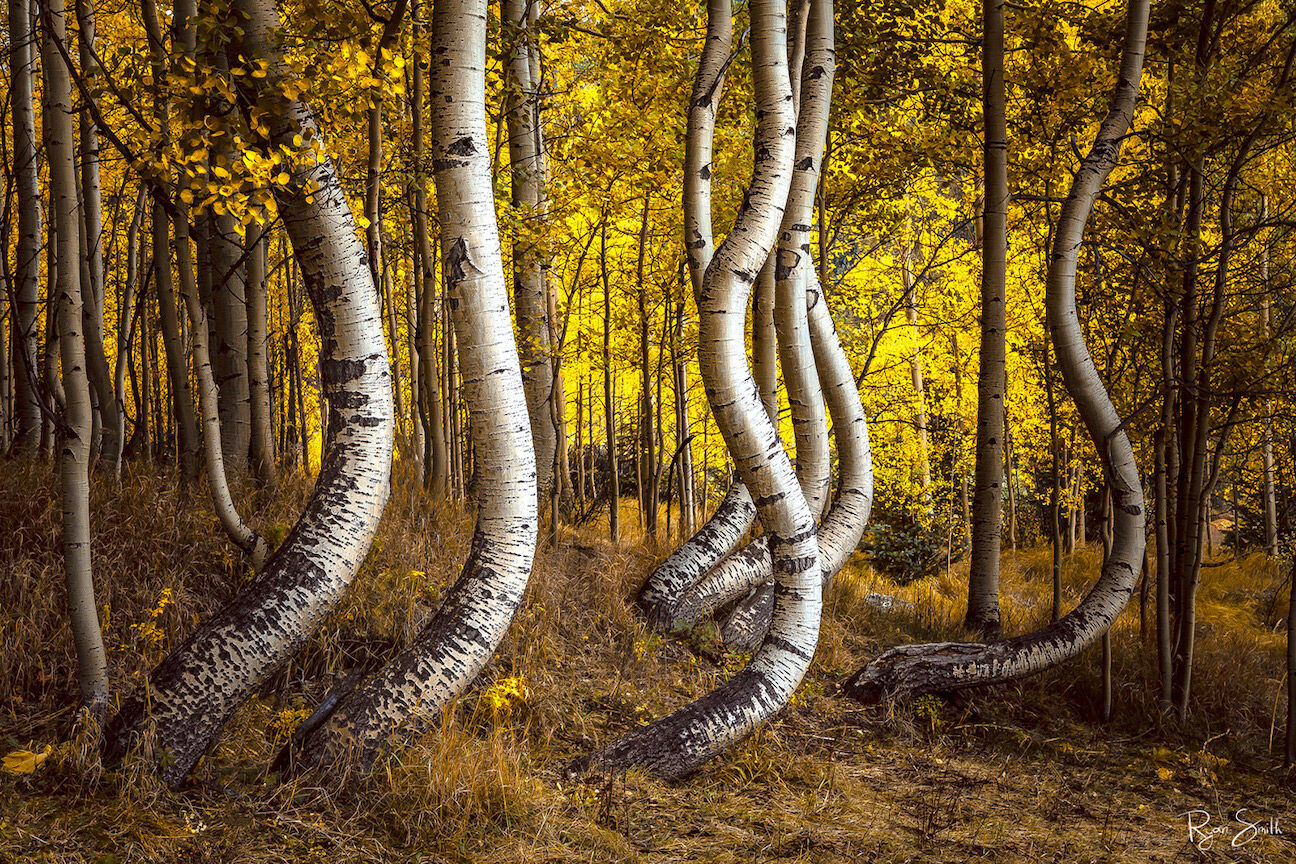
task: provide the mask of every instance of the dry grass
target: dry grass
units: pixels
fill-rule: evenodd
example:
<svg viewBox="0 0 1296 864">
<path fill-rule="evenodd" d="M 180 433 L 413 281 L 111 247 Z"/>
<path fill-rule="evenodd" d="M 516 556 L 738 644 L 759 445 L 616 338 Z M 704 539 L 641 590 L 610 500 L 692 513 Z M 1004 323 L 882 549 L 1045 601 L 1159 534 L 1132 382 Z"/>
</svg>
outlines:
<svg viewBox="0 0 1296 864">
<path fill-rule="evenodd" d="M 1117 716 L 1109 726 L 1098 724 L 1096 658 L 978 697 L 975 713 L 931 700 L 865 711 L 832 695 L 834 684 L 887 644 L 959 635 L 961 571 L 899 589 L 855 561 L 831 589 L 818 659 L 794 706 L 768 728 L 685 784 L 667 785 L 634 773 L 598 787 L 562 781 L 566 761 L 712 687 L 742 660 L 731 657 L 721 669 L 682 640 L 657 638 L 632 613 L 628 598 L 661 551 L 633 538 L 613 549 L 599 523 L 563 533 L 556 548 L 541 550 L 524 605 L 488 671 L 435 728 L 369 780 L 283 783 L 264 772 L 279 743 L 339 673 L 395 652 L 433 609 L 466 553 L 471 517 L 455 507 L 434 507 L 400 481 L 374 547 L 352 590 L 311 643 L 236 716 L 183 793 L 161 790 L 140 760 L 107 774 L 98 769 L 93 730 L 74 715 L 73 654 L 62 611 L 55 490 L 48 468 L 8 463 L 0 481 L 0 742 L 5 750 L 56 747 L 34 775 L 0 777 L 0 862 L 612 861 L 1003 862 L 1296 861 L 1295 846 L 1272 837 L 1198 854 L 1188 845 L 1182 812 L 1200 806 L 1221 815 L 1242 806 L 1296 831 L 1290 784 L 1274 770 L 1268 740 L 1281 678 L 1282 635 L 1265 626 L 1285 611 L 1277 574 L 1257 557 L 1207 571 L 1202 594 L 1202 630 L 1194 719 L 1187 729 L 1163 728 L 1154 709 L 1155 654 L 1140 637 L 1137 605 L 1116 627 Z M 96 566 L 116 693 L 126 692 L 198 620 L 227 599 L 248 576 L 212 518 L 202 491 L 133 467 L 119 485 L 95 485 Z M 1006 555 L 1003 580 L 1005 627 L 1018 633 L 1048 618 L 1048 549 Z M 305 478 L 290 478 L 271 496 L 240 486 L 255 523 L 279 541 L 310 488 Z M 1074 605 L 1097 566 L 1098 549 L 1084 549 L 1067 560 L 1065 602 Z M 881 613 L 864 602 L 870 590 L 901 597 L 915 606 L 898 614 Z M 638 533 L 633 505 L 622 509 L 623 532 Z"/>
</svg>

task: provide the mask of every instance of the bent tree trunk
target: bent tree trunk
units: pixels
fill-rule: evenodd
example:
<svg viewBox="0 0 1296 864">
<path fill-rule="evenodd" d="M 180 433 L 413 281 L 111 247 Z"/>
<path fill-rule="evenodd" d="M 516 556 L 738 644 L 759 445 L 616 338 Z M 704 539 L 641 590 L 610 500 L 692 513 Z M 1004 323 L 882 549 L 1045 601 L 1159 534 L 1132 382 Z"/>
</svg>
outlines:
<svg viewBox="0 0 1296 864">
<path fill-rule="evenodd" d="M 253 569 L 258 572 L 263 565 L 268 551 L 266 542 L 262 536 L 245 523 L 235 505 L 228 483 L 223 451 L 218 388 L 210 354 L 206 313 L 191 279 L 182 289 L 191 327 L 193 362 L 198 393 L 198 402 L 205 469 L 214 508 L 222 527 L 232 542 L 249 556 Z"/>
<path fill-rule="evenodd" d="M 89 469 L 92 408 L 83 330 L 83 295 L 81 278 L 72 109 L 72 82 L 66 54 L 66 15 L 63 0 L 44 0 L 41 11 L 45 25 L 42 53 L 46 84 L 44 98 L 47 133 L 50 191 L 56 240 L 57 277 L 57 314 L 64 397 L 64 404 L 57 442 L 61 492 L 64 568 L 69 617 L 76 653 L 81 702 L 95 717 L 101 717 L 108 707 L 109 690 L 106 661 L 94 593 L 89 502 Z"/>
<path fill-rule="evenodd" d="M 1075 303 L 1077 254 L 1086 224 L 1103 183 L 1118 160 L 1123 135 L 1130 126 L 1139 89 L 1148 17 L 1149 0 L 1130 0 L 1121 67 L 1112 106 L 1088 155 L 1083 160 L 1061 212 L 1050 261 L 1046 294 L 1047 323 L 1065 383 L 1096 447 L 1112 494 L 1115 513 L 1113 548 L 1095 586 L 1073 612 L 1033 633 L 984 645 L 973 643 L 941 643 L 896 647 L 882 654 L 846 682 L 842 690 L 860 701 L 873 702 L 895 695 L 952 690 L 1003 682 L 1034 674 L 1078 655 L 1108 630 L 1133 593 L 1142 561 L 1144 545 L 1144 502 L 1136 461 L 1125 429 L 1098 374 L 1082 334 Z"/>
<path fill-rule="evenodd" d="M 685 241 L 690 277 L 696 297 L 714 252 L 711 210 L 711 187 L 714 123 L 724 85 L 732 41 L 732 0 L 709 0 L 707 34 L 689 102 L 684 173 L 684 207 Z M 674 606 L 689 588 L 735 549 L 755 521 L 756 509 L 742 481 L 735 481 L 709 521 L 653 571 L 641 589 L 636 602 L 654 628 L 668 630 L 675 624 Z"/>
<path fill-rule="evenodd" d="M 836 333 L 828 307 L 815 274 L 811 271 L 807 302 L 812 343 L 821 388 L 829 411 L 833 419 L 839 466 L 837 493 L 818 530 L 821 568 L 825 590 L 858 546 L 869 519 L 873 497 L 873 471 L 867 424 L 854 374 Z M 773 607 L 773 584 L 766 581 L 752 599 L 738 606 L 721 624 L 721 639 L 730 650 L 744 651 L 754 648 L 767 630 Z M 762 564 L 767 574 L 773 572 L 767 554 Z"/>
<path fill-rule="evenodd" d="M 430 77 L 431 140 L 448 296 L 460 347 L 460 360 L 475 456 L 479 510 L 471 554 L 442 605 L 411 646 L 352 691 L 304 743 L 298 765 L 327 766 L 349 756 L 366 772 L 398 731 L 421 717 L 434 717 L 467 688 L 493 654 L 520 603 L 530 573 L 537 540 L 538 506 L 530 423 L 517 348 L 514 341 L 492 194 L 490 152 L 486 136 L 485 87 L 487 0 L 437 0 L 433 15 Z"/>
<path fill-rule="evenodd" d="M 780 359 L 794 428 L 798 482 L 816 519 L 827 496 L 830 474 L 825 405 L 816 371 L 808 321 L 806 284 L 813 269 L 809 251 L 809 231 L 820 162 L 824 149 L 834 72 L 833 27 L 831 7 L 820 4 L 812 6 L 803 37 L 803 68 L 793 68 L 793 77 L 801 80 L 802 96 L 799 108 L 793 177 L 779 235 L 775 271 L 775 324 Z M 679 607 L 683 623 L 691 623 L 729 602 L 739 599 L 768 580 L 773 572 L 767 537 L 763 536 L 726 560 L 689 591 Z M 735 611 L 744 625 L 729 628 L 737 630 L 750 629 L 773 608 L 759 592 L 740 602 Z M 754 632 L 744 642 L 755 645 L 762 634 Z"/>
<path fill-rule="evenodd" d="M 266 89 L 245 93 L 246 101 L 256 100 L 270 127 L 270 144 L 296 150 L 288 185 L 275 188 L 276 201 L 307 288 L 322 337 L 320 365 L 330 415 L 319 479 L 299 521 L 256 580 L 187 639 L 151 673 L 146 688 L 128 699 L 108 728 L 108 756 L 118 759 L 151 723 L 162 778 L 178 786 L 231 715 L 273 671 L 299 650 L 354 577 L 371 543 L 389 492 L 393 426 L 392 396 L 378 301 L 352 215 L 330 158 L 308 145 L 320 134 L 309 106 L 283 94 L 290 83 L 271 32 L 278 27 L 278 15 L 270 0 L 240 0 L 239 8 L 247 18 L 242 50 L 249 59 L 269 61 L 266 79 L 243 78 L 241 83 Z M 292 148 L 295 134 L 305 139 L 305 147 Z"/>
<path fill-rule="evenodd" d="M 642 768 L 669 779 L 685 776 L 744 737 L 784 706 L 811 663 L 818 635 L 821 594 L 815 521 L 796 481 L 793 467 L 763 406 L 746 359 L 743 316 L 751 286 L 773 247 L 790 184 L 795 131 L 787 69 L 785 4 L 780 0 L 755 0 L 751 4 L 754 79 L 758 119 L 755 166 L 748 202 L 706 271 L 699 297 L 699 363 L 711 407 L 742 479 L 754 495 L 762 525 L 771 539 L 778 588 L 770 632 L 751 662 L 731 680 L 699 700 L 657 722 L 640 728 L 571 766 L 573 771 Z"/>
</svg>

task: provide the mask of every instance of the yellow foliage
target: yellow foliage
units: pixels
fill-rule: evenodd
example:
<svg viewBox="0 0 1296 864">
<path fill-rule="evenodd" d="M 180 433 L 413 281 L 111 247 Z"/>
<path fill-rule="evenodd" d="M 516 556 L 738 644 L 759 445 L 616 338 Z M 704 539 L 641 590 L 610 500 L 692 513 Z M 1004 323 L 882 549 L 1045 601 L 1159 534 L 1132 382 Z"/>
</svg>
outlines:
<svg viewBox="0 0 1296 864">
<path fill-rule="evenodd" d="M 26 750 L 19 750 L 13 751 L 3 757 L 3 770 L 7 773 L 17 775 L 31 774 L 37 770 L 46 760 L 53 751 L 52 745 L 46 745 L 45 749 L 39 753 Z"/>
</svg>

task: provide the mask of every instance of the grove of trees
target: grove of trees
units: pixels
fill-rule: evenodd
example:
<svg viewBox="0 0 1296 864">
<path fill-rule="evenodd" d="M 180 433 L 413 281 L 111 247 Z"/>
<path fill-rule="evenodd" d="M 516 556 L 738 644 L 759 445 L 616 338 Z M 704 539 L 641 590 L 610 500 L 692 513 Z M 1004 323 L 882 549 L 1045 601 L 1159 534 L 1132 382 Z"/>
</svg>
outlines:
<svg viewBox="0 0 1296 864">
<path fill-rule="evenodd" d="M 140 753 L 167 784 L 180 788 L 235 714 L 300 655 L 363 570 L 391 497 L 466 511 L 476 527 L 433 611 L 382 657 L 348 668 L 283 746 L 273 767 L 287 777 L 373 772 L 451 709 L 490 664 L 523 602 L 536 555 L 596 526 L 614 549 L 641 542 L 653 558 L 628 604 L 667 639 L 713 632 L 734 673 L 702 697 L 586 749 L 564 769 L 575 778 L 636 768 L 676 781 L 730 750 L 789 706 L 816 659 L 830 585 L 865 566 L 901 585 L 963 568 L 962 635 L 883 649 L 840 685 L 840 697 L 876 705 L 933 694 L 955 702 L 1101 651 L 1102 717 L 1113 714 L 1112 627 L 1135 603 L 1156 677 L 1148 725 L 1188 729 L 1198 711 L 1199 595 L 1213 568 L 1253 552 L 1289 568 L 1296 525 L 1296 85 L 1296 10 L 1280 0 L 1106 0 L 1090 3 L 593 0 L 145 0 L 96 8 L 91 0 L 8 0 L 3 82 L 4 262 L 0 292 L 0 469 L 56 471 L 64 589 L 52 587 L 75 650 L 76 701 L 110 771 Z M 123 686 L 103 636 L 101 533 L 90 517 L 93 484 L 119 485 L 138 466 L 198 490 L 244 573 L 221 608 L 181 632 L 145 679 Z M 1005 556 L 1051 545 L 1051 611 L 1036 627 L 1000 614 Z M 259 502 L 301 476 L 314 485 L 291 526 L 258 518 Z M 1102 543 L 1102 563 L 1083 597 L 1063 596 L 1065 562 L 1091 539 Z M 1285 765 L 1296 759 L 1296 643 L 1287 648 Z"/>
</svg>

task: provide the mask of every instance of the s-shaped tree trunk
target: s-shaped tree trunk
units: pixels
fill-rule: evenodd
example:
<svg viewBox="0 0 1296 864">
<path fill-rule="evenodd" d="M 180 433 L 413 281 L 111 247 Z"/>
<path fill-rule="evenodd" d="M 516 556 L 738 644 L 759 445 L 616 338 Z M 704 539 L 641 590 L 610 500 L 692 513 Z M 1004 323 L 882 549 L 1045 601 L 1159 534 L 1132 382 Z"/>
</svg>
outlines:
<svg viewBox="0 0 1296 864">
<path fill-rule="evenodd" d="M 802 67 L 792 70 L 801 83 L 793 177 L 779 235 L 775 271 L 775 317 L 779 355 L 794 427 L 798 482 L 815 517 L 822 513 L 831 478 L 825 405 L 811 345 L 806 287 L 814 269 L 809 250 L 809 231 L 820 162 L 823 154 L 835 68 L 832 4 L 823 2 L 805 5 L 808 14 L 795 56 L 803 56 Z M 767 537 L 763 536 L 725 560 L 689 590 L 677 606 L 678 624 L 690 624 L 733 600 L 741 601 L 726 621 L 727 629 L 749 648 L 758 644 L 772 608 L 772 589 L 751 593 L 774 575 Z"/>
<path fill-rule="evenodd" d="M 288 146 L 299 154 L 286 186 L 275 188 L 276 201 L 309 294 L 321 336 L 320 367 L 330 415 L 321 468 L 315 489 L 298 523 L 253 583 L 199 628 L 152 671 L 146 688 L 128 699 L 107 729 L 108 756 L 118 759 L 151 721 L 162 778 L 173 786 L 181 783 L 232 713 L 306 641 L 353 579 L 370 545 L 389 493 L 393 428 L 392 394 L 378 299 L 345 195 L 326 150 L 312 150 L 308 144 L 320 134 L 310 107 L 283 91 L 291 83 L 274 38 L 279 16 L 270 0 L 240 0 L 238 7 L 246 17 L 241 51 L 251 60 L 269 61 L 265 79 L 242 78 L 243 86 L 264 88 L 244 93 L 244 111 L 254 99 L 269 124 L 271 146 Z M 305 148 L 292 148 L 297 134 L 307 141 Z"/>
<path fill-rule="evenodd" d="M 732 40 L 732 0 L 709 0 L 707 34 L 690 98 L 685 146 L 684 191 L 685 244 L 691 281 L 696 297 L 714 252 L 711 210 L 711 186 L 714 125 L 730 56 Z M 710 519 L 649 575 L 636 601 L 654 628 L 667 629 L 674 625 L 674 607 L 688 589 L 735 549 L 755 521 L 756 508 L 743 482 L 735 481 Z"/>
<path fill-rule="evenodd" d="M 435 717 L 474 680 L 494 652 L 521 601 L 535 554 L 538 520 L 534 451 L 518 353 L 514 340 L 492 194 L 489 146 L 486 137 L 485 85 L 487 0 L 437 0 L 434 6 L 429 84 L 431 139 L 448 295 L 459 343 L 461 365 L 475 457 L 478 518 L 470 555 L 440 609 L 410 647 L 352 690 L 306 740 L 296 758 L 302 766 L 329 766 L 351 757 L 366 772 L 401 728 L 416 724 L 419 717 Z"/>
<path fill-rule="evenodd" d="M 862 701 L 873 703 L 889 696 L 945 691 L 998 683 L 1031 675 L 1072 658 L 1101 637 L 1124 608 L 1135 587 L 1144 552 L 1144 502 L 1137 465 L 1126 431 L 1096 370 L 1081 329 L 1075 303 L 1077 255 L 1089 215 L 1106 178 L 1118 161 L 1122 140 L 1131 123 L 1139 89 L 1146 37 L 1149 0 L 1131 0 L 1128 10 L 1121 66 L 1110 110 L 1088 155 L 1083 159 L 1061 211 L 1051 256 L 1046 292 L 1046 319 L 1065 384 L 1097 449 L 1112 495 L 1115 514 L 1112 549 L 1097 582 L 1081 603 L 1068 615 L 1032 633 L 992 643 L 941 643 L 895 647 L 881 655 L 844 683 L 844 693 Z"/>
<path fill-rule="evenodd" d="M 816 274 L 810 273 L 808 299 L 811 341 L 822 391 L 833 420 L 839 465 L 837 494 L 819 526 L 818 537 L 821 567 L 825 589 L 856 549 L 868 522 L 873 496 L 873 471 L 867 424 L 855 378 L 838 337 Z M 766 581 L 752 599 L 736 606 L 721 623 L 721 639 L 730 650 L 742 651 L 756 648 L 768 628 L 773 608 L 773 583 Z M 767 552 L 762 565 L 765 572 L 772 572 Z"/>
<path fill-rule="evenodd" d="M 687 775 L 746 736 L 784 706 L 810 665 L 817 640 L 822 599 L 815 521 L 796 480 L 792 463 L 767 415 L 746 360 L 743 314 L 754 279 L 773 248 L 791 180 L 795 130 L 787 68 L 785 4 L 780 0 L 752 0 L 753 67 L 758 119 L 753 178 L 745 206 L 706 270 L 700 295 L 699 363 L 710 405 L 743 481 L 753 493 L 763 528 L 770 535 L 778 587 L 770 632 L 750 663 L 729 682 L 669 716 L 635 731 L 572 765 L 572 771 L 642 768 L 669 779 Z"/>
</svg>

